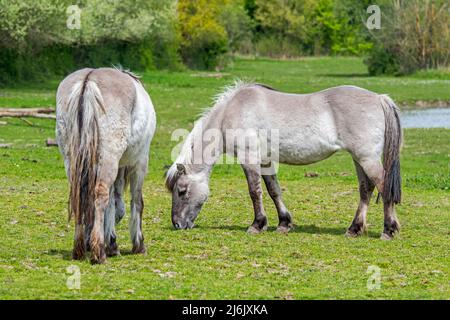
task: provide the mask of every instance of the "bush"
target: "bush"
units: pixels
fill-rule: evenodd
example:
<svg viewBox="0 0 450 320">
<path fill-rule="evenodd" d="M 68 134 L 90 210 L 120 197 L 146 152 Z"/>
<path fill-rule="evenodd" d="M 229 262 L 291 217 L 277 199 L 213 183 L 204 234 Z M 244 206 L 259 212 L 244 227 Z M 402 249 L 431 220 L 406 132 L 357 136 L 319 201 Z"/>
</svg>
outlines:
<svg viewBox="0 0 450 320">
<path fill-rule="evenodd" d="M 310 55 L 345 54 L 358 55 L 368 50 L 372 45 L 367 41 L 361 17 L 365 11 L 367 0 L 277 0 L 271 1 L 256 0 L 247 2 L 247 6 L 254 16 L 260 35 L 257 40 L 260 50 L 259 54 L 269 53 L 276 56 Z M 288 52 L 279 52 L 286 49 Z M 270 43 L 274 46 L 269 48 Z"/>
<path fill-rule="evenodd" d="M 185 63 L 192 68 L 205 69 L 211 69 L 217 66 L 222 55 L 227 52 L 227 46 L 228 42 L 226 30 L 219 22 L 217 18 L 220 11 L 221 1 L 197 0 L 180 0 L 178 3 L 178 9 L 181 37 L 181 55 Z"/>
<path fill-rule="evenodd" d="M 80 30 L 71 30 L 66 27 L 66 9 L 74 1 L 66 0 L 44 0 L 40 1 L 24 0 L 0 0 L 0 85 L 21 81 L 40 80 L 53 75 L 64 75 L 78 68 L 89 66 L 94 67 L 108 66 L 120 64 L 127 68 L 140 71 L 157 67 L 172 68 L 179 68 L 180 62 L 178 52 L 179 40 L 176 17 L 176 1 L 141 0 L 104 1 L 100 0 L 78 1 L 79 5 L 82 10 Z"/>
<path fill-rule="evenodd" d="M 254 24 L 250 17 L 245 10 L 244 3 L 238 0 L 234 0 L 225 5 L 221 11 L 218 18 L 219 22 L 225 29 L 227 34 L 229 50 L 234 53 L 239 52 L 239 53 L 248 54 L 253 52 L 253 31 Z"/>
<path fill-rule="evenodd" d="M 374 76 L 379 75 L 385 74 L 390 75 L 400 75 L 400 63 L 398 57 L 389 52 L 381 45 L 378 45 L 373 47 L 370 51 L 368 57 L 363 62 L 368 66 L 368 70 L 369 74 Z"/>
<path fill-rule="evenodd" d="M 382 30 L 373 32 L 373 40 L 377 44 L 366 60 L 370 74 L 390 73 L 395 74 L 409 74 L 421 69 L 445 67 L 450 65 L 450 5 L 448 1 L 440 0 L 421 1 L 412 0 L 405 2 L 387 2 L 382 9 L 385 14 L 382 21 Z"/>
</svg>

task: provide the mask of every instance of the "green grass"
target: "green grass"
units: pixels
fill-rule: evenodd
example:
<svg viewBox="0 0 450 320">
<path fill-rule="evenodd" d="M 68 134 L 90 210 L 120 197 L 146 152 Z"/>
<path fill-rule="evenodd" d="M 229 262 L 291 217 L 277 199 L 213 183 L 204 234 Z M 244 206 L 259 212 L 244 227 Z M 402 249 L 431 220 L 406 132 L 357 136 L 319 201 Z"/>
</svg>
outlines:
<svg viewBox="0 0 450 320">
<path fill-rule="evenodd" d="M 105 265 L 91 266 L 88 261 L 70 261 L 73 232 L 72 222 L 67 222 L 67 204 L 68 188 L 61 157 L 56 148 L 45 148 L 45 138 L 54 136 L 54 121 L 30 119 L 34 127 L 18 119 L 6 119 L 8 125 L 0 125 L 0 144 L 10 143 L 11 147 L 0 149 L 0 298 L 149 299 L 225 299 L 229 298 L 256 299 L 334 299 L 351 298 L 448 299 L 450 290 L 449 228 L 450 224 L 450 129 L 405 129 L 405 142 L 402 154 L 402 173 L 404 184 L 404 203 L 396 209 L 403 228 L 397 240 L 386 242 L 378 239 L 383 227 L 382 206 L 373 202 L 368 214 L 369 234 L 356 239 L 346 239 L 343 234 L 353 218 L 358 200 L 357 180 L 351 159 L 346 153 L 339 153 L 325 161 L 306 167 L 281 166 L 279 176 L 286 204 L 294 216 L 296 229 L 287 236 L 274 232 L 277 221 L 275 209 L 266 192 L 264 201 L 269 218 L 269 231 L 259 235 L 249 235 L 244 232 L 254 217 L 243 174 L 238 166 L 216 166 L 211 179 L 211 196 L 199 216 L 196 229 L 186 231 L 173 231 L 170 220 L 170 195 L 165 191 L 163 179 L 164 166 L 170 163 L 170 151 L 177 142 L 170 141 L 170 133 L 177 128 L 190 128 L 198 113 L 209 104 L 213 95 L 237 76 L 267 83 L 281 89 L 296 92 L 308 92 L 339 84 L 354 84 L 392 95 L 397 101 L 432 100 L 450 100 L 449 79 L 428 78 L 418 75 L 408 78 L 368 78 L 362 60 L 351 58 L 318 58 L 296 61 L 251 60 L 241 59 L 226 70 L 224 78 L 199 77 L 195 71 L 172 73 L 159 71 L 146 73 L 143 79 L 156 107 L 158 122 L 157 133 L 152 144 L 150 168 L 144 188 L 144 233 L 149 254 L 142 256 L 131 255 L 126 219 L 118 226 L 118 241 L 123 256 L 108 259 Z M 0 106 L 53 106 L 57 80 L 48 83 L 0 90 Z M 69 275 L 65 269 L 72 264 L 81 269 L 81 290 L 69 290 L 65 284 Z M 371 291 L 367 289 L 367 268 L 372 265 L 381 268 L 381 289 Z M 314 171 L 320 175 L 315 178 L 305 178 L 304 173 Z"/>
</svg>

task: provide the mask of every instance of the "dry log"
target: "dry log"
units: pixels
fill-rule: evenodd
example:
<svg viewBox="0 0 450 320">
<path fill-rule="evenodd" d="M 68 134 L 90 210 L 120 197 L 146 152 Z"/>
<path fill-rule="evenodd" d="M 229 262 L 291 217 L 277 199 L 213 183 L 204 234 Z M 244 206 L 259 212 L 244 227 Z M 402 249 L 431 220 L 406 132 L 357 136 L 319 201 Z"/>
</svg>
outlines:
<svg viewBox="0 0 450 320">
<path fill-rule="evenodd" d="M 18 108 L 20 109 L 12 108 L 0 108 L 0 117 L 19 117 L 17 118 L 26 117 L 42 118 L 51 119 L 56 119 L 56 117 L 53 113 L 56 111 L 52 108 Z"/>
<path fill-rule="evenodd" d="M 46 142 L 46 146 L 48 147 L 53 146 L 58 146 L 58 145 L 55 139 L 47 138 Z"/>
</svg>

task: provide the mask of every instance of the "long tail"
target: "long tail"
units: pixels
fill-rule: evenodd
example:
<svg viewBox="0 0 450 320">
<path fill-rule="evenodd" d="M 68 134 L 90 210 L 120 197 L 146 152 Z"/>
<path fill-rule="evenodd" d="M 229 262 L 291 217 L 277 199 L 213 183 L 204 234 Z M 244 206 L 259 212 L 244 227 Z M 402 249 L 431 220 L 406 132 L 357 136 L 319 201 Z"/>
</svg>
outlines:
<svg viewBox="0 0 450 320">
<path fill-rule="evenodd" d="M 382 196 L 386 203 L 393 203 L 397 204 L 401 202 L 401 184 L 400 161 L 400 151 L 402 144 L 402 130 L 399 115 L 399 110 L 391 98 L 386 95 L 381 95 L 380 97 L 385 116 L 385 131 L 383 157 L 383 164 L 385 172 L 384 175 L 384 184 Z"/>
<path fill-rule="evenodd" d="M 95 82 L 88 79 L 92 72 L 90 71 L 83 82 L 77 83 L 74 87 L 68 101 L 67 129 L 68 135 L 70 195 L 69 202 L 69 218 L 74 217 L 77 224 L 82 224 L 86 226 L 92 226 L 94 220 L 95 206 L 95 187 L 97 180 L 98 146 L 99 142 L 98 112 L 100 108 L 104 110 L 102 97 L 100 91 Z"/>
</svg>

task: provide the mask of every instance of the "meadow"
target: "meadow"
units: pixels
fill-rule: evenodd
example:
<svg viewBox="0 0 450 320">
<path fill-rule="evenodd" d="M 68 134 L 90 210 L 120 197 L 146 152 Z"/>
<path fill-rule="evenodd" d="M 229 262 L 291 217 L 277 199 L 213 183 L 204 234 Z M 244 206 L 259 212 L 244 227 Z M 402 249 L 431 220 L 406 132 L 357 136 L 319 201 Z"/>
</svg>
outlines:
<svg viewBox="0 0 450 320">
<path fill-rule="evenodd" d="M 450 299 L 450 164 L 450 129 L 406 129 L 401 159 L 404 191 L 403 202 L 396 209 L 403 230 L 393 242 L 379 240 L 383 225 L 382 205 L 372 200 L 368 215 L 369 233 L 353 240 L 343 236 L 352 221 L 359 199 L 356 173 L 350 155 L 341 152 L 315 165 L 299 167 L 281 165 L 279 175 L 285 202 L 294 217 L 295 229 L 288 234 L 275 233 L 277 222 L 276 211 L 266 191 L 263 198 L 269 219 L 269 231 L 256 236 L 245 233 L 254 217 L 243 172 L 238 165 L 217 165 L 211 178 L 211 194 L 192 230 L 174 231 L 170 218 L 171 196 L 165 189 L 163 175 L 171 160 L 171 150 L 180 141 L 171 141 L 171 133 L 178 128 L 190 129 L 203 109 L 211 105 L 212 97 L 237 78 L 264 83 L 284 91 L 306 93 L 341 84 L 357 85 L 381 93 L 388 93 L 399 105 L 406 106 L 421 101 L 431 105 L 438 101 L 450 101 L 450 72 L 424 72 L 407 77 L 369 77 L 361 58 L 311 58 L 283 61 L 279 60 L 239 58 L 219 74 L 186 70 L 182 72 L 150 71 L 143 74 L 142 79 L 153 100 L 157 114 L 157 131 L 152 144 L 149 171 L 144 187 L 145 204 L 143 230 L 148 251 L 146 255 L 131 255 L 127 215 L 118 227 L 118 242 L 122 255 L 110 259 L 103 265 L 92 265 L 87 261 L 71 261 L 73 221 L 69 222 L 67 211 L 68 185 L 58 148 L 45 146 L 45 139 L 54 137 L 54 121 L 41 119 L 0 119 L 0 156 L 0 299 Z M 55 94 L 59 79 L 51 79 L 44 83 L 12 86 L 0 89 L 0 107 L 34 107 L 55 105 Z M 77 266 L 81 273 L 80 289 L 73 290 L 67 287 L 70 266 Z M 369 286 L 374 268 L 380 272 L 380 287 L 371 290 Z"/>
</svg>

